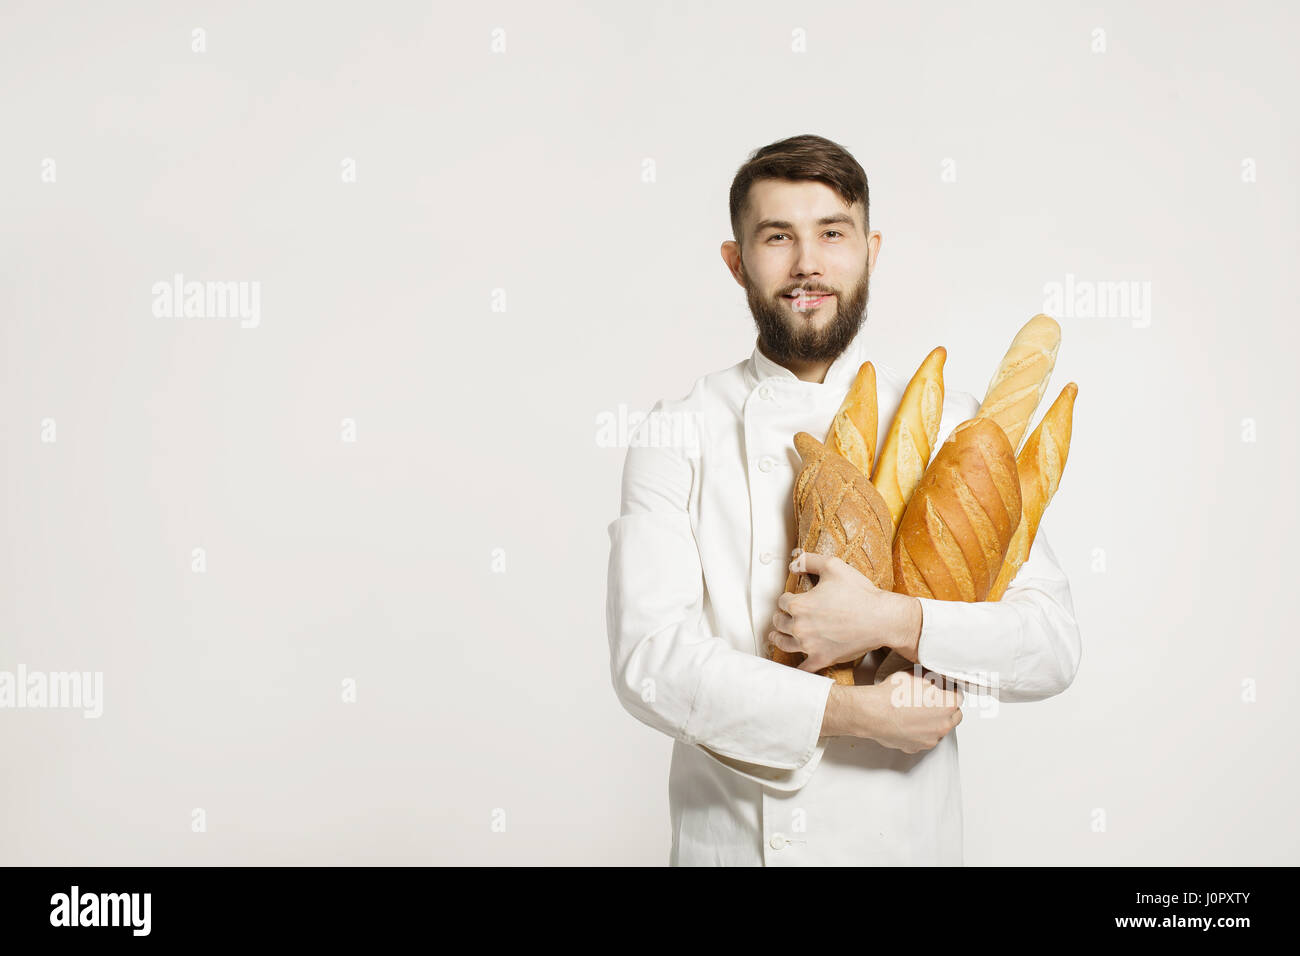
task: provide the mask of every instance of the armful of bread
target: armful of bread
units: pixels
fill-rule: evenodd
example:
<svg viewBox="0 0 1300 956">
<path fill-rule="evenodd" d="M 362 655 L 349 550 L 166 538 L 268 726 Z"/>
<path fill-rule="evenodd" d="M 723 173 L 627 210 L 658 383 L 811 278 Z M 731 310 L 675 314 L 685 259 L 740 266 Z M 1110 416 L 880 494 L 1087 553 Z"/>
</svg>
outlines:
<svg viewBox="0 0 1300 956">
<path fill-rule="evenodd" d="M 913 596 L 949 601 L 998 601 L 1028 557 L 1043 513 L 1058 487 L 1068 454 L 1076 383 L 1068 383 L 1017 456 L 1020 442 L 1048 384 L 1060 343 L 1060 324 L 1041 313 L 1031 318 L 1018 332 L 995 373 L 976 416 L 956 426 L 931 461 L 943 409 L 945 348 L 937 346 L 923 361 L 906 388 L 877 458 L 874 446 L 878 420 L 874 366 L 865 362 L 829 428 L 825 445 L 803 431 L 794 440 L 804 463 L 795 484 L 794 501 L 800 547 L 805 551 L 838 556 L 871 578 L 878 587 Z M 894 650 L 875 671 L 876 683 L 913 663 Z M 857 660 L 821 671 L 838 683 L 851 684 Z M 808 574 L 790 574 L 785 590 L 798 593 L 815 586 Z M 797 667 L 802 658 L 769 646 L 772 659 Z"/>
<path fill-rule="evenodd" d="M 974 602 L 999 600 L 1026 560 L 1045 509 L 1058 487 L 1068 453 L 1073 403 L 1079 387 L 1069 382 L 1014 461 L 1011 475 L 1018 492 L 1019 504 L 1010 535 L 1004 539 L 1003 511 L 988 509 L 987 479 L 982 473 L 984 463 L 994 462 L 1005 490 L 1006 451 L 1014 452 L 1049 381 L 1060 343 L 1060 325 L 1047 315 L 1035 315 L 1020 329 L 994 375 L 976 417 L 954 429 L 950 442 L 982 420 L 1003 434 L 1006 443 L 985 443 L 980 456 L 957 459 L 956 478 L 908 501 L 908 513 L 917 501 L 917 516 L 902 519 L 909 526 L 906 539 L 902 525 L 895 540 L 895 590 L 918 597 Z M 893 651 L 876 671 L 876 682 L 912 664 L 907 658 Z M 995 542 L 1002 552 L 992 565 Z M 985 579 L 991 565 L 995 577 Z"/>
</svg>

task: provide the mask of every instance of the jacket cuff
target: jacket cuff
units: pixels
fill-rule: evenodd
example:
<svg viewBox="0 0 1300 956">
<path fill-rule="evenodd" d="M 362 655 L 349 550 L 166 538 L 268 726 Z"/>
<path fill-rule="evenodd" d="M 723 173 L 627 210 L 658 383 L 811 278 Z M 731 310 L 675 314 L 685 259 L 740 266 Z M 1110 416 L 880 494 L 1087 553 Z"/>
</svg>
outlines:
<svg viewBox="0 0 1300 956">
<path fill-rule="evenodd" d="M 999 602 L 974 602 L 946 601 L 930 598 L 917 598 L 922 608 L 922 626 L 918 644 L 918 661 L 924 668 L 961 681 L 994 688 L 1016 682 L 1015 668 L 1021 642 L 1021 621 L 1015 607 Z"/>
<path fill-rule="evenodd" d="M 696 745 L 710 758 L 738 775 L 772 789 L 785 792 L 798 790 L 807 784 L 819 764 L 825 749 L 827 738 L 823 738 L 817 741 L 809 760 L 798 768 L 786 770 L 747 763 L 738 759 L 721 755 L 702 745 Z"/>
<path fill-rule="evenodd" d="M 833 679 L 741 652 L 709 655 L 704 661 L 699 688 L 694 697 L 694 704 L 684 727 L 686 739 L 692 743 L 706 741 L 709 749 L 721 755 L 749 762 L 759 759 L 766 766 L 781 769 L 795 769 L 810 761 L 817 744 Z"/>
</svg>

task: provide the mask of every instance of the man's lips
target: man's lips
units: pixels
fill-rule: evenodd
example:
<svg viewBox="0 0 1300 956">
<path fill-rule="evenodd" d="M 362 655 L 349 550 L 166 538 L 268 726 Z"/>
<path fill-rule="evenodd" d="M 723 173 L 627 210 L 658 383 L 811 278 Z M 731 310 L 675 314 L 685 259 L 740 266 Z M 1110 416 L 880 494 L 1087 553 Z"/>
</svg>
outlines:
<svg viewBox="0 0 1300 956">
<path fill-rule="evenodd" d="M 826 299 L 833 297 L 833 293 L 811 293 L 813 294 L 795 295 L 785 295 L 784 298 L 793 303 L 799 308 L 814 308 L 821 304 Z"/>
</svg>

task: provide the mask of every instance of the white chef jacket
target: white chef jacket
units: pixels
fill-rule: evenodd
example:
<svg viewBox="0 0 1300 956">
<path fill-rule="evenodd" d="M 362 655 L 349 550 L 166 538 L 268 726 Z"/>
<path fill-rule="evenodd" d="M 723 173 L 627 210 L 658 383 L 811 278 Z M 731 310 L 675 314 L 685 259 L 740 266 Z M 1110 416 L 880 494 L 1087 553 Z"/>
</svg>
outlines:
<svg viewBox="0 0 1300 956">
<path fill-rule="evenodd" d="M 631 436 L 623 470 L 620 516 L 607 526 L 611 541 L 606 608 L 612 682 L 622 705 L 637 719 L 675 739 L 669 775 L 672 865 L 961 865 L 963 842 L 956 728 L 930 750 L 910 755 L 865 738 L 819 736 L 832 679 L 766 660 L 764 645 L 797 541 L 792 494 L 800 459 L 793 445 L 794 433 L 805 430 L 822 441 L 863 360 L 876 365 L 880 449 L 909 379 L 865 352 L 865 327 L 829 368 L 824 383 L 805 382 L 755 349 L 746 361 L 697 379 L 684 399 L 659 401 Z M 923 667 L 978 686 L 985 703 L 1031 701 L 1056 695 L 1071 685 L 1082 651 L 1068 582 L 1040 528 L 1027 559 L 1000 601 L 972 603 L 921 599 L 924 619 L 917 653 Z M 967 392 L 946 390 L 938 441 L 978 410 L 980 402 Z M 888 648 L 870 653 L 857 673 L 857 683 L 868 683 Z"/>
</svg>

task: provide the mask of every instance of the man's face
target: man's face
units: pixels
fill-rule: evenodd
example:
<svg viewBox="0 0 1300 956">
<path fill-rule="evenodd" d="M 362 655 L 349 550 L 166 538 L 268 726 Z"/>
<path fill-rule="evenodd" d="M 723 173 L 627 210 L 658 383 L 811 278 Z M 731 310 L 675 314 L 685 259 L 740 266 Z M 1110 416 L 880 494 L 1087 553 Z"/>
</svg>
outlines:
<svg viewBox="0 0 1300 956">
<path fill-rule="evenodd" d="M 740 259 L 744 289 L 766 353 L 776 361 L 830 361 L 839 356 L 854 338 L 865 319 L 869 288 L 869 243 L 863 229 L 861 204 L 848 207 L 831 188 L 817 181 L 793 182 L 762 179 L 752 185 Z"/>
</svg>

